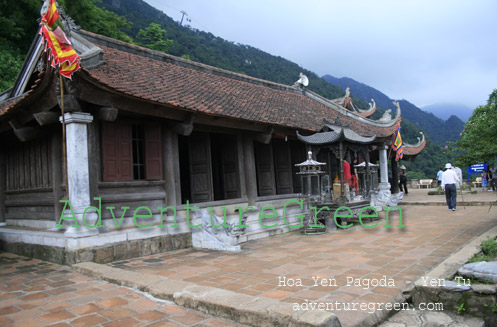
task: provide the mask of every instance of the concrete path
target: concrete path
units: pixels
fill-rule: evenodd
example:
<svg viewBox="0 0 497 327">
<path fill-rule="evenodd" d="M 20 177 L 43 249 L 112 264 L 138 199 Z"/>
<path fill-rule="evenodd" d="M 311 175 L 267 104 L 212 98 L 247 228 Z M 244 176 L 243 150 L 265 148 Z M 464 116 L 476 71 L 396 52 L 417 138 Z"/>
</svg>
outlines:
<svg viewBox="0 0 497 327">
<path fill-rule="evenodd" d="M 405 205 L 446 205 L 445 199 L 445 195 L 428 195 L 428 192 L 437 190 L 433 188 L 431 189 L 416 189 L 408 190 L 409 194 L 404 196 L 402 204 Z M 462 207 L 464 203 L 471 206 L 478 205 L 487 205 L 487 210 L 489 204 L 497 201 L 497 192 L 482 191 L 481 188 L 473 188 L 472 190 L 477 192 L 476 194 L 472 194 L 465 192 L 461 193 L 460 191 L 458 192 L 457 199 L 458 204 Z M 497 210 L 497 205 L 493 210 Z"/>
</svg>

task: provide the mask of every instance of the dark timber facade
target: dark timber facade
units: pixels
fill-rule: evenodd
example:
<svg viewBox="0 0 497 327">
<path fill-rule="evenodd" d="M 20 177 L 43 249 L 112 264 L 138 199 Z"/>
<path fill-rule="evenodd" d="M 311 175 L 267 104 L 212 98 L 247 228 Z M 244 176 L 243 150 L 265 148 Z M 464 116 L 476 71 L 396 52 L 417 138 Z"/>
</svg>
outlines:
<svg viewBox="0 0 497 327">
<path fill-rule="evenodd" d="M 230 220 L 237 219 L 241 207 L 253 206 L 257 209 L 247 218 L 250 227 L 239 242 L 288 231 L 281 218 L 268 219 L 267 224 L 275 226 L 266 230 L 259 225 L 256 211 L 268 205 L 274 206 L 280 215 L 287 200 L 296 198 L 301 191 L 301 183 L 296 174 L 295 164 L 306 160 L 307 145 L 297 140 L 296 131 L 307 135 L 320 130 L 324 118 L 332 122 L 338 118 L 352 130 L 366 137 L 376 136 L 377 142 L 390 142 L 401 114 L 382 123 L 367 118 L 376 108 L 354 112 L 348 99 L 333 102 L 304 89 L 256 79 L 131 45 L 81 30 L 73 30 L 71 37 L 75 48 L 82 58 L 82 69 L 74 74 L 72 81 L 64 79 L 64 98 L 60 97 L 60 87 L 56 73 L 44 60 L 44 56 L 33 47 L 19 79 L 24 81 L 0 96 L 0 221 L 8 225 L 0 229 L 0 246 L 6 250 L 65 263 L 90 260 L 102 262 L 191 246 L 191 231 L 186 224 L 185 206 L 187 202 L 201 208 L 212 206 L 217 214 L 225 210 Z M 98 206 L 97 198 L 101 199 L 101 215 L 105 228 L 82 231 L 53 230 L 62 215 L 63 199 L 79 204 L 78 211 L 86 205 Z M 60 117 L 60 107 L 63 100 L 67 115 L 69 200 L 66 192 Z M 141 224 L 159 224 L 162 214 L 167 228 L 136 229 L 133 224 L 133 212 L 140 207 L 150 208 L 151 215 L 141 220 Z M 323 151 L 317 159 L 327 162 L 330 174 L 338 168 L 331 154 Z M 169 206 L 176 208 L 179 228 L 172 228 L 172 211 L 160 209 Z M 416 156 L 425 143 L 406 151 L 408 156 Z M 295 216 L 299 208 L 294 204 L 289 211 Z M 124 222 L 119 229 L 114 226 L 121 216 Z"/>
</svg>

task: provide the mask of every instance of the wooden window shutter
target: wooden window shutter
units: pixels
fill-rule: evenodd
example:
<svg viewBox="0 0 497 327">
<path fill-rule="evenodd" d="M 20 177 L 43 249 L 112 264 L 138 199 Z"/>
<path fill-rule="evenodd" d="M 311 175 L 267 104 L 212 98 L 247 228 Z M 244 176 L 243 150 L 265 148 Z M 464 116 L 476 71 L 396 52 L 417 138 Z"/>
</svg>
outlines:
<svg viewBox="0 0 497 327">
<path fill-rule="evenodd" d="M 120 181 L 133 180 L 132 167 L 132 153 L 131 124 L 125 123 L 118 123 L 102 122 L 102 158 L 103 172 L 102 177 L 103 181 Z"/>
<path fill-rule="evenodd" d="M 148 180 L 161 180 L 163 177 L 162 156 L 161 139 L 161 125 L 158 123 L 149 123 L 145 125 L 144 137 L 145 149 L 145 178 Z"/>
<path fill-rule="evenodd" d="M 210 139 L 208 133 L 197 133 L 192 135 L 188 138 L 189 146 L 190 180 L 191 188 L 191 198 L 193 203 L 206 202 L 214 200 L 213 189 L 211 161 Z"/>
<path fill-rule="evenodd" d="M 292 167 L 293 187 L 293 193 L 302 193 L 301 176 L 297 174 L 300 170 L 300 168 L 294 165 L 303 162 L 306 160 L 306 149 L 305 145 L 299 142 L 292 141 L 294 142 L 290 142 L 290 148 L 291 156 L 292 164 L 291 162 Z"/>
<path fill-rule="evenodd" d="M 258 142 L 254 142 L 254 148 L 256 159 L 257 180 L 258 194 L 260 196 L 274 195 L 276 190 L 275 188 L 274 175 L 273 159 L 272 154 L 272 149 L 271 144 L 265 144 Z"/>
<path fill-rule="evenodd" d="M 273 153 L 275 166 L 275 170 L 276 190 L 277 194 L 289 194 L 293 192 L 293 183 L 290 150 L 288 142 L 277 140 L 273 140 Z"/>
<path fill-rule="evenodd" d="M 238 168 L 237 137 L 233 137 L 229 138 L 224 138 L 224 145 L 222 151 L 222 163 L 224 194 L 224 199 L 232 199 L 240 197 L 239 177 Z"/>
</svg>

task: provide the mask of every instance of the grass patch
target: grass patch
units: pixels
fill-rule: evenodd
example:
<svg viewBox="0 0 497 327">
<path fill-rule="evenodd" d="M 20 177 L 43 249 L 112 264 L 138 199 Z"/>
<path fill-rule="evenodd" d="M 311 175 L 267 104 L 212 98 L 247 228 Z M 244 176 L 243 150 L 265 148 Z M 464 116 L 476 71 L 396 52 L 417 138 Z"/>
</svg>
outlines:
<svg viewBox="0 0 497 327">
<path fill-rule="evenodd" d="M 481 252 L 474 255 L 468 262 L 469 263 L 485 261 L 489 262 L 490 261 L 496 261 L 497 259 L 497 243 L 495 238 L 494 238 L 483 241 L 481 244 L 481 248 L 482 250 Z"/>
</svg>

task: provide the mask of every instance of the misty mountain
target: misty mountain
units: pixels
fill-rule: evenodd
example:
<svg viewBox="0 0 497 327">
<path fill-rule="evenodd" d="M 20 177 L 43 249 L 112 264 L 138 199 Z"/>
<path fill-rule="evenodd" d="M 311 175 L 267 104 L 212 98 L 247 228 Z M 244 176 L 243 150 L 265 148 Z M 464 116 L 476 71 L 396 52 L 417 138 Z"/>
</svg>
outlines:
<svg viewBox="0 0 497 327">
<path fill-rule="evenodd" d="M 343 96 L 345 87 L 350 87 L 355 104 L 362 108 L 367 108 L 367 104 L 371 98 L 375 99 L 378 109 L 372 118 L 376 119 L 382 116 L 384 109 L 393 108 L 392 101 L 388 96 L 371 87 L 348 78 L 337 79 L 329 75 L 327 81 L 316 74 L 284 58 L 270 54 L 248 45 L 227 41 L 210 33 L 191 28 L 185 25 L 181 26 L 162 12 L 152 7 L 141 0 L 101 0 L 96 5 L 125 17 L 129 23 L 120 30 L 136 40 L 139 29 L 144 29 L 151 23 L 156 23 L 166 30 L 166 38 L 172 40 L 173 44 L 167 53 L 228 70 L 271 81 L 288 85 L 292 85 L 297 79 L 300 72 L 306 74 L 310 80 L 309 89 L 327 98 L 331 99 Z M 436 175 L 437 169 L 444 164 L 451 161 L 450 153 L 444 150 L 445 140 L 455 140 L 462 129 L 462 122 L 456 117 L 450 119 L 447 123 L 431 114 L 425 112 L 406 101 L 400 103 L 403 109 L 402 134 L 404 140 L 409 143 L 415 143 L 421 129 L 425 131 L 427 138 L 427 145 L 415 162 L 403 162 L 408 168 L 410 178 L 431 178 Z M 408 119 L 413 119 L 417 124 L 411 123 Z"/>
<path fill-rule="evenodd" d="M 438 117 L 442 119 L 447 120 L 450 116 L 454 115 L 458 117 L 463 121 L 467 121 L 472 114 L 474 108 L 470 108 L 464 105 L 459 104 L 443 103 L 434 104 L 422 107 L 421 109 L 425 111 L 430 112 L 434 114 Z"/>
<path fill-rule="evenodd" d="M 406 100 L 400 100 L 399 102 L 402 112 L 402 117 L 412 123 L 416 125 L 424 131 L 425 135 L 429 136 L 432 141 L 440 145 L 445 145 L 448 141 L 452 142 L 459 139 L 459 135 L 463 129 L 465 123 L 460 119 L 453 115 L 446 121 L 436 116 L 432 113 L 424 111 L 413 104 Z M 372 97 L 379 108 L 386 109 L 394 109 L 393 100 L 383 93 L 368 85 L 356 81 L 347 77 L 337 78 L 330 75 L 326 75 L 322 78 L 330 83 L 340 86 L 345 89 L 349 87 L 352 94 L 365 101 L 371 101 Z"/>
</svg>

